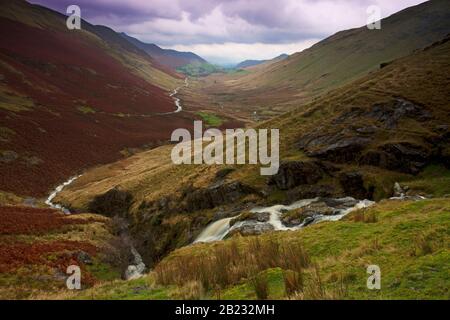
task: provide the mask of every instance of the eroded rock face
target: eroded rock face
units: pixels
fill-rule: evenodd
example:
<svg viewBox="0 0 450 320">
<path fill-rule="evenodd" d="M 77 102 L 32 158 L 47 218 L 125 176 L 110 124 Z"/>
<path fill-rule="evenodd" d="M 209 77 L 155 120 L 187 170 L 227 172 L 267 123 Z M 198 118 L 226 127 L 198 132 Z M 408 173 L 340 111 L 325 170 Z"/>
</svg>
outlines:
<svg viewBox="0 0 450 320">
<path fill-rule="evenodd" d="M 290 202 L 294 202 L 299 199 L 310 199 L 320 197 L 329 197 L 336 196 L 337 192 L 333 186 L 329 185 L 320 185 L 314 184 L 316 185 L 305 185 L 299 186 L 287 192 L 287 198 Z"/>
<path fill-rule="evenodd" d="M 336 118 L 333 123 L 338 124 L 347 123 L 351 123 L 355 121 L 361 120 L 361 118 L 378 122 L 380 126 L 389 129 L 394 129 L 400 120 L 407 118 L 413 119 L 422 122 L 431 119 L 431 113 L 423 108 L 423 107 L 406 100 L 400 98 L 384 103 L 379 103 L 372 105 L 369 109 L 359 108 L 356 107 Z"/>
<path fill-rule="evenodd" d="M 345 194 L 345 195 L 353 197 L 357 199 L 373 199 L 373 194 L 374 190 L 367 190 L 364 185 L 363 177 L 360 173 L 356 172 L 348 172 L 340 174 L 339 179 L 341 185 Z"/>
<path fill-rule="evenodd" d="M 427 165 L 426 164 L 431 160 L 432 154 L 430 150 L 422 146 L 408 142 L 400 142 L 398 143 L 387 143 L 377 148 L 376 150 L 367 152 L 360 160 L 359 163 L 365 165 L 371 165 L 395 171 L 407 173 L 416 174 Z"/>
<path fill-rule="evenodd" d="M 354 107 L 333 120 L 330 124 L 316 129 L 304 135 L 299 141 L 299 146 L 308 156 L 337 163 L 352 163 L 375 166 L 390 170 L 414 174 L 420 171 L 433 158 L 433 149 L 446 149 L 441 147 L 445 142 L 445 134 L 447 129 L 444 125 L 436 129 L 437 135 L 423 137 L 417 142 L 405 141 L 387 142 L 380 146 L 375 144 L 377 134 L 383 130 L 392 130 L 396 128 L 400 121 L 411 119 L 420 122 L 429 121 L 432 117 L 430 112 L 423 107 L 402 99 L 396 99 L 389 102 L 374 104 L 370 108 Z M 445 152 L 441 152 L 441 159 L 446 159 Z"/>
<path fill-rule="evenodd" d="M 313 151 L 307 151 L 307 156 L 314 157 L 339 163 L 347 162 L 351 162 L 355 160 L 360 156 L 361 152 L 366 146 L 372 142 L 372 138 L 368 137 L 354 136 L 348 137 L 344 137 L 340 138 L 339 136 L 330 135 L 334 137 L 333 139 L 333 143 Z"/>
<path fill-rule="evenodd" d="M 184 209 L 187 211 L 193 211 L 205 209 L 211 209 L 223 204 L 237 201 L 245 195 L 257 193 L 255 190 L 239 182 L 234 182 L 230 183 L 220 183 L 208 188 L 198 189 L 190 193 L 186 194 L 184 201 Z"/>
<path fill-rule="evenodd" d="M 104 194 L 96 197 L 89 205 L 89 211 L 93 213 L 101 214 L 107 216 L 112 217 L 116 216 L 125 217 L 128 213 L 130 207 L 133 202 L 133 196 L 129 192 L 121 190 L 118 188 L 113 188 Z"/>
<path fill-rule="evenodd" d="M 310 184 L 314 184 L 318 182 L 326 173 L 323 167 L 316 162 L 291 161 L 282 163 L 277 174 L 269 178 L 268 183 L 270 185 L 276 185 L 278 189 L 285 190 L 291 189 L 297 186 L 301 185 Z"/>
</svg>

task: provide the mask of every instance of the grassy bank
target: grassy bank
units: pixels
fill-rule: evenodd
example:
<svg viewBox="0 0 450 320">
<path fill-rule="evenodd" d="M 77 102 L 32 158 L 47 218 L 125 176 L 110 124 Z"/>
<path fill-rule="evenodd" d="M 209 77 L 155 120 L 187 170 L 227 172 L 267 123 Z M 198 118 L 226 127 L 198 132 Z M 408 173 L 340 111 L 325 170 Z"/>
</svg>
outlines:
<svg viewBox="0 0 450 320">
<path fill-rule="evenodd" d="M 270 233 L 256 237 L 237 238 L 210 244 L 201 244 L 185 247 L 175 251 L 162 261 L 151 274 L 142 279 L 131 282 L 117 281 L 95 287 L 76 295 L 69 295 L 64 298 L 87 299 L 169 299 L 188 298 L 255 299 L 259 298 L 282 299 L 327 299 L 331 298 L 354 299 L 449 299 L 450 275 L 450 199 L 442 198 L 416 202 L 386 200 L 371 208 L 358 211 L 337 222 L 324 222 L 299 231 Z M 367 290 L 367 265 L 378 265 L 381 270 L 381 290 Z M 360 218 L 365 216 L 371 219 Z"/>
</svg>

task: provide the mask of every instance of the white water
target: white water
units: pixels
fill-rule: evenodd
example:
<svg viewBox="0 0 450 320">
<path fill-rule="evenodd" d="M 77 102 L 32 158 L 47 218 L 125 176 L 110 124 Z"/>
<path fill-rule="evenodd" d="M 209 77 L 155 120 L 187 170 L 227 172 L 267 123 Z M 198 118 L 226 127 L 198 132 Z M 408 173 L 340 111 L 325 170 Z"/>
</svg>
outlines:
<svg viewBox="0 0 450 320">
<path fill-rule="evenodd" d="M 229 233 L 230 229 L 230 221 L 234 218 L 225 218 L 212 223 L 208 226 L 205 229 L 197 238 L 194 243 L 203 242 L 211 242 L 221 240 Z"/>
<path fill-rule="evenodd" d="M 71 184 L 76 180 L 82 176 L 80 175 L 71 178 L 67 181 L 56 187 L 46 200 L 45 203 L 49 206 L 54 209 L 60 210 L 66 214 L 70 214 L 70 211 L 59 204 L 53 203 L 53 199 L 66 187 Z M 181 88 L 189 86 L 188 78 L 185 78 L 185 84 L 182 86 L 176 88 L 170 95 L 170 97 L 174 98 L 174 101 L 177 108 L 175 111 L 161 114 L 159 115 L 165 115 L 177 113 L 181 112 L 183 110 L 180 99 L 176 97 L 176 96 Z"/>
<path fill-rule="evenodd" d="M 277 205 L 269 207 L 252 208 L 251 212 L 260 213 L 270 213 L 270 218 L 267 223 L 273 226 L 275 231 L 280 231 L 297 230 L 303 228 L 305 223 L 295 227 L 287 227 L 282 223 L 281 218 L 283 211 L 288 211 L 307 206 L 312 203 L 317 201 L 320 199 L 317 198 L 313 199 L 307 199 L 298 201 L 288 206 L 282 205 Z M 215 222 L 206 227 L 204 231 L 198 236 L 194 243 L 205 242 L 211 242 L 223 240 L 231 231 L 242 226 L 246 221 L 239 222 L 230 227 L 230 221 L 240 215 L 230 218 L 226 218 Z M 347 209 L 341 209 L 338 214 L 329 216 L 321 215 L 316 215 L 313 224 L 325 221 L 337 221 L 341 219 L 346 215 L 355 210 L 371 206 L 376 202 L 374 202 L 367 200 L 363 200 L 358 202 L 355 206 Z M 342 201 L 347 200 L 356 200 L 352 198 L 348 197 L 347 198 L 337 199 Z"/>
<path fill-rule="evenodd" d="M 159 115 L 166 115 L 178 113 L 182 111 L 183 109 L 182 107 L 180 98 L 176 97 L 179 91 L 180 90 L 184 87 L 188 87 L 189 85 L 188 78 L 185 78 L 185 84 L 175 89 L 174 90 L 170 95 L 174 100 L 175 104 L 177 108 L 175 111 L 166 113 L 162 113 Z"/>
<path fill-rule="evenodd" d="M 55 189 L 49 196 L 45 202 L 47 205 L 54 209 L 60 210 L 66 214 L 70 214 L 70 211 L 59 204 L 54 203 L 52 202 L 55 197 L 67 186 L 71 184 L 76 180 L 82 176 L 80 175 L 71 178 L 67 181 L 56 187 Z"/>
</svg>

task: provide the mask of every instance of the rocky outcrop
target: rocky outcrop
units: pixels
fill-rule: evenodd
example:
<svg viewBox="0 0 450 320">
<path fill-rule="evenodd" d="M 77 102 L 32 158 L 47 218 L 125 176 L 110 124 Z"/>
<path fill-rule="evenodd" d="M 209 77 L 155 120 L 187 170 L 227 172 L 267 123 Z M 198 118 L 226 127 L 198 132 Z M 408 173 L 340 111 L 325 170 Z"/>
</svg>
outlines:
<svg viewBox="0 0 450 320">
<path fill-rule="evenodd" d="M 356 172 L 346 172 L 339 175 L 339 181 L 342 187 L 343 191 L 345 195 L 353 197 L 357 199 L 373 199 L 374 189 L 367 190 L 364 185 L 364 181 L 363 177 L 360 173 Z"/>
<path fill-rule="evenodd" d="M 266 212 L 245 212 L 238 216 L 240 217 L 235 218 L 230 221 L 230 226 L 232 226 L 239 222 L 245 221 L 250 222 L 259 222 L 264 223 L 269 221 L 270 219 L 270 213 Z"/>
<path fill-rule="evenodd" d="M 276 185 L 277 188 L 281 190 L 288 190 L 300 185 L 313 184 L 317 183 L 326 173 L 326 168 L 318 162 L 288 161 L 290 162 L 283 162 L 280 166 L 278 173 L 275 175 L 270 177 L 268 181 L 268 185 Z"/>
<path fill-rule="evenodd" d="M 381 128 L 392 129 L 396 128 L 400 120 L 408 118 L 423 122 L 431 119 L 431 113 L 422 107 L 411 102 L 400 98 L 387 102 L 374 104 L 368 109 L 355 107 L 340 116 L 333 121 L 334 124 L 344 124 L 342 123 L 351 124 L 357 122 L 361 122 L 362 119 L 365 119 L 364 123 L 376 121 Z"/>
<path fill-rule="evenodd" d="M 390 170 L 407 173 L 416 174 L 439 153 L 445 163 L 446 156 L 445 147 L 441 147 L 449 139 L 444 139 L 447 129 L 443 126 L 436 128 L 437 134 L 425 136 L 403 141 L 387 142 L 381 145 L 375 144 L 379 132 L 396 129 L 400 121 L 411 119 L 421 123 L 433 118 L 431 113 L 423 107 L 403 99 L 398 98 L 388 102 L 374 104 L 370 108 L 354 107 L 335 118 L 330 124 L 316 129 L 304 135 L 299 141 L 299 146 L 308 156 L 337 163 L 351 163 L 375 166 Z"/>
<path fill-rule="evenodd" d="M 113 188 L 104 194 L 96 197 L 93 200 L 89 205 L 89 212 L 95 213 L 111 217 L 118 216 L 123 217 L 127 216 L 130 207 L 133 202 L 133 196 L 129 192 L 121 190 L 118 188 Z"/>
<path fill-rule="evenodd" d="M 246 195 L 251 194 L 257 194 L 257 191 L 250 187 L 240 182 L 233 182 L 229 183 L 219 183 L 207 188 L 197 189 L 185 195 L 183 202 L 183 209 L 186 211 L 193 211 L 214 208 L 223 204 L 235 202 Z"/>
<path fill-rule="evenodd" d="M 320 197 L 324 197 L 324 198 L 328 197 L 337 196 L 338 194 L 336 189 L 331 185 L 323 185 L 315 184 L 313 185 L 302 185 L 295 188 L 291 190 L 287 191 L 287 200 L 290 202 L 294 202 L 300 199 L 310 199 Z"/>
<path fill-rule="evenodd" d="M 308 151 L 307 154 L 308 156 L 335 162 L 338 163 L 351 162 L 357 159 L 361 153 L 361 152 L 372 140 L 372 138 L 368 137 L 355 136 L 343 137 L 332 134 L 330 136 L 332 143 L 324 146 L 316 150 Z"/>
<path fill-rule="evenodd" d="M 400 142 L 396 143 L 386 143 L 374 150 L 369 151 L 361 157 L 359 163 L 363 165 L 370 165 L 379 167 L 390 170 L 412 174 L 416 174 L 425 167 L 427 163 L 431 160 L 432 154 L 431 150 L 426 148 L 423 146 L 409 142 Z"/>
<path fill-rule="evenodd" d="M 232 236 L 236 234 L 239 234 L 243 236 L 251 236 L 258 235 L 269 232 L 274 231 L 274 226 L 268 223 L 257 223 L 253 221 L 246 221 L 240 226 L 232 230 L 229 234 L 229 236 Z"/>
</svg>

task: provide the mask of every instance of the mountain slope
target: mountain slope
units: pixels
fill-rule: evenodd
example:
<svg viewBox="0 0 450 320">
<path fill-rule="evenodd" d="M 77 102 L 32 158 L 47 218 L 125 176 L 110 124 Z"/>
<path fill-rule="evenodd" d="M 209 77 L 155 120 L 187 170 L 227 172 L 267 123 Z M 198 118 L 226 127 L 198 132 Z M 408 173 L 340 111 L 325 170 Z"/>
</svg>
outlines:
<svg viewBox="0 0 450 320">
<path fill-rule="evenodd" d="M 175 69 L 185 66 L 192 63 L 207 63 L 204 59 L 193 53 L 189 52 L 180 52 L 175 50 L 167 49 L 163 49 L 158 46 L 154 44 L 150 44 L 144 43 L 124 33 L 120 34 L 128 41 L 135 46 L 141 49 L 147 53 L 153 58 L 161 64 L 170 68 Z"/>
<path fill-rule="evenodd" d="M 246 60 L 238 64 L 235 68 L 238 69 L 251 67 L 255 66 L 269 62 L 276 62 L 284 60 L 284 59 L 288 58 L 288 55 L 287 54 L 283 54 L 275 58 L 268 60 Z"/>
<path fill-rule="evenodd" d="M 252 73 L 224 82 L 236 97 L 237 104 L 248 96 L 255 97 L 248 100 L 247 106 L 259 105 L 263 108 L 271 108 L 277 105 L 291 107 L 297 102 L 302 102 L 342 85 L 379 68 L 380 64 L 389 62 L 400 57 L 405 56 L 438 40 L 450 33 L 450 2 L 443 0 L 434 0 L 409 8 L 382 20 L 382 30 L 370 30 L 365 27 L 339 32 L 304 51 L 293 55 L 281 62 L 257 69 Z"/>
<path fill-rule="evenodd" d="M 45 194 L 54 186 L 82 169 L 95 164 L 113 161 L 121 156 L 121 151 L 128 147 L 137 147 L 167 139 L 176 127 L 190 127 L 191 121 L 179 114 L 158 117 L 157 113 L 174 111 L 176 107 L 168 92 L 183 83 L 182 77 L 160 65 L 143 51 L 123 40 L 120 35 L 105 27 L 90 25 L 87 21 L 82 21 L 82 30 L 69 31 L 66 27 L 64 16 L 51 10 L 22 1 L 2 1 L 0 3 L 0 25 L 2 29 L 0 41 L 0 171 L 2 176 L 0 189 L 18 194 L 39 196 Z"/>
<path fill-rule="evenodd" d="M 281 166 L 278 174 L 268 179 L 260 175 L 258 166 L 176 166 L 170 161 L 171 146 L 164 146 L 109 165 L 92 169 L 59 195 L 56 200 L 81 212 L 87 210 L 108 215 L 115 209 L 108 206 L 107 199 L 128 199 L 126 203 L 115 205 L 120 213 L 129 210 L 125 215 L 131 222 L 134 237 L 141 243 L 140 248 L 149 262 L 159 259 L 173 249 L 191 243 L 206 225 L 219 219 L 236 216 L 254 207 L 293 202 L 302 199 L 321 197 L 350 197 L 380 200 L 393 196 L 393 187 L 396 180 L 409 186 L 409 195 L 421 194 L 430 197 L 442 197 L 450 193 L 450 176 L 449 103 L 450 37 L 430 47 L 395 61 L 384 68 L 329 93 L 282 116 L 261 124 L 260 128 L 280 128 L 280 154 Z"/>
</svg>

